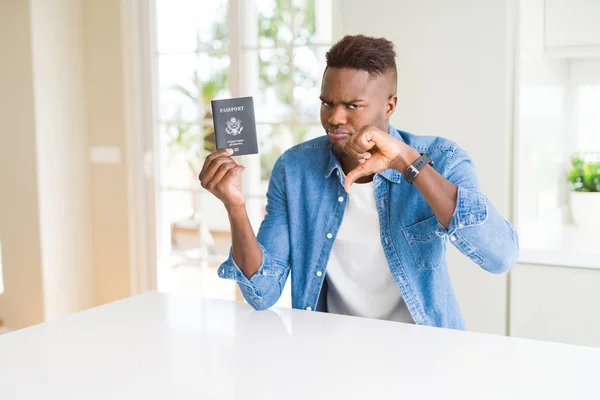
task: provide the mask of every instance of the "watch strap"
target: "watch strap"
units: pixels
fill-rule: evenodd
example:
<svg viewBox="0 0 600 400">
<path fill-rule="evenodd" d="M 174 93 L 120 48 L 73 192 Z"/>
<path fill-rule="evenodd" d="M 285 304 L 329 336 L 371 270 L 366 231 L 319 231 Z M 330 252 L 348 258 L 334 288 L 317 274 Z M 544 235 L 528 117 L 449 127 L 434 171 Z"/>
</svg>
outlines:
<svg viewBox="0 0 600 400">
<path fill-rule="evenodd" d="M 427 154 L 421 152 L 421 155 L 414 163 L 409 166 L 403 175 L 403 178 L 410 184 L 412 184 L 414 180 L 423 168 L 429 165 L 433 166 L 434 164 Z"/>
</svg>

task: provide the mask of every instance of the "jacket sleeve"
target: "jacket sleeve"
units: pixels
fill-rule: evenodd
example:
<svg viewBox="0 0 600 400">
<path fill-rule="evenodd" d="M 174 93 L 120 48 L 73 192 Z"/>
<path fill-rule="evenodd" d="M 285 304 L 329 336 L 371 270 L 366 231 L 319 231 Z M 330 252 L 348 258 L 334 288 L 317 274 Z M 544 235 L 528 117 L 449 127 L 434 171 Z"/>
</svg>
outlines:
<svg viewBox="0 0 600 400">
<path fill-rule="evenodd" d="M 227 260 L 218 268 L 218 275 L 222 278 L 236 280 L 245 299 L 252 307 L 258 310 L 268 309 L 279 299 L 290 271 L 289 259 L 290 251 L 286 190 L 285 187 L 284 154 L 276 161 L 271 174 L 267 196 L 266 215 L 259 229 L 257 237 L 262 253 L 262 263 L 258 271 L 248 280 L 234 260 L 231 251 Z"/>
<path fill-rule="evenodd" d="M 495 208 L 488 198 L 481 193 L 473 162 L 464 150 L 457 146 L 454 151 L 446 170 L 441 173 L 458 188 L 457 203 L 448 230 L 438 221 L 438 234 L 448 236 L 450 241 L 458 250 L 477 264 L 486 271 L 498 274 L 506 271 L 516 264 L 519 256 L 518 236 L 512 226 Z"/>
</svg>

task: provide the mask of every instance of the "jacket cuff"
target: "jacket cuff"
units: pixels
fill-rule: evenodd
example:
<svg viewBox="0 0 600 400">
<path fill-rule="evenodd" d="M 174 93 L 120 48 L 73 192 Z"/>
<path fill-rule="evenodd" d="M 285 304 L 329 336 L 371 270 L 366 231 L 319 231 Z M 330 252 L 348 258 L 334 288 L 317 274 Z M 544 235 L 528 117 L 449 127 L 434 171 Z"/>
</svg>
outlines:
<svg viewBox="0 0 600 400">
<path fill-rule="evenodd" d="M 460 186 L 459 185 L 458 190 L 456 206 L 455 210 L 450 221 L 448 230 L 438 222 L 438 226 L 436 232 L 439 236 L 447 235 L 451 236 L 455 234 L 457 230 L 467 227 L 481 225 L 487 220 L 488 216 L 487 198 L 477 191 L 473 191 Z"/>
</svg>

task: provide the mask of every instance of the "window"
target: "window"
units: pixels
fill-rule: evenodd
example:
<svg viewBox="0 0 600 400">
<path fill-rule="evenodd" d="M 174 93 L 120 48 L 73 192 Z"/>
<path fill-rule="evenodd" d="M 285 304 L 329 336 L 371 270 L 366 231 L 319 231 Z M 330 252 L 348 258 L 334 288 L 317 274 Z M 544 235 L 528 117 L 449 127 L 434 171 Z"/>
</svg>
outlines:
<svg viewBox="0 0 600 400">
<path fill-rule="evenodd" d="M 271 169 L 278 156 L 292 145 L 323 134 L 318 120 L 320 83 L 327 49 L 331 46 L 333 38 L 332 0 L 264 0 L 199 2 L 194 0 L 156 0 L 156 28 L 158 88 L 156 135 L 158 173 L 156 190 L 158 253 L 158 290 L 199 293 L 204 296 L 233 299 L 236 295 L 236 283 L 217 278 L 216 268 L 227 257 L 231 243 L 229 223 L 226 212 L 221 202 L 200 187 L 197 177 L 206 156 L 215 148 L 210 103 L 211 99 L 244 96 L 254 96 L 260 155 L 246 156 L 240 161 L 247 166 L 242 182 L 250 219 L 256 232 L 264 215 L 265 196 Z M 284 293 L 280 305 L 289 305 L 289 294 Z"/>
</svg>

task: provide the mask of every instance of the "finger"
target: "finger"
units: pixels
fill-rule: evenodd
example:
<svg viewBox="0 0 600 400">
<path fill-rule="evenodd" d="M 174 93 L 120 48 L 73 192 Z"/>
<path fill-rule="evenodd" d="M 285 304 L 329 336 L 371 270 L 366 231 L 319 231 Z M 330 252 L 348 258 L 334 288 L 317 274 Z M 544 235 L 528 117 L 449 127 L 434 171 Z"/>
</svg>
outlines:
<svg viewBox="0 0 600 400">
<path fill-rule="evenodd" d="M 225 149 L 218 150 L 212 153 L 208 156 L 215 158 L 222 154 L 227 155 L 231 155 L 234 153 L 233 149 L 229 148 L 225 148 Z"/>
<path fill-rule="evenodd" d="M 363 145 L 361 139 L 352 137 L 347 143 L 344 149 L 345 152 L 354 158 L 358 159 L 360 154 L 365 154 L 372 146 L 368 147 L 368 146 Z"/>
<path fill-rule="evenodd" d="M 222 165 L 227 164 L 231 164 L 238 165 L 231 157 L 219 157 L 212 160 L 210 165 L 206 170 L 201 180 L 202 184 L 203 183 L 211 182 L 214 176 Z"/>
<path fill-rule="evenodd" d="M 388 133 L 375 128 L 368 130 L 363 138 L 370 144 L 370 148 L 377 147 L 381 152 L 397 144 L 398 140 L 396 139 Z"/>
<path fill-rule="evenodd" d="M 246 167 L 242 165 L 239 165 L 229 170 L 224 178 L 224 180 L 227 180 L 232 179 L 236 177 L 242 173 L 245 169 Z"/>
<path fill-rule="evenodd" d="M 220 157 L 229 156 L 233 154 L 233 150 L 231 149 L 224 149 L 220 150 L 217 150 L 208 155 L 204 163 L 201 171 L 199 174 L 199 179 L 202 180 L 203 175 L 210 166 L 215 159 Z"/>
<path fill-rule="evenodd" d="M 231 164 L 238 165 L 231 157 L 226 157 L 222 156 L 222 157 L 215 158 L 205 172 L 201 179 L 202 186 L 206 185 L 206 183 L 211 181 L 218 170 L 223 164 Z"/>
<path fill-rule="evenodd" d="M 376 128 L 368 126 L 361 130 L 357 136 L 356 134 L 355 142 L 356 146 L 364 152 L 368 151 L 375 146 L 376 142 L 374 139 L 375 136 L 379 130 Z"/>
<path fill-rule="evenodd" d="M 344 152 L 349 156 L 355 159 L 360 159 L 359 154 L 364 154 L 364 151 L 356 146 L 353 142 L 349 141 L 345 146 L 344 148 Z"/>
<path fill-rule="evenodd" d="M 362 177 L 370 175 L 370 172 L 365 169 L 363 165 L 359 165 L 359 166 L 350 172 L 346 177 L 345 183 L 344 184 L 344 188 L 347 193 L 349 192 L 350 187 L 354 182 Z"/>
<path fill-rule="evenodd" d="M 220 183 L 228 172 L 230 170 L 237 167 L 237 165 L 232 163 L 225 163 L 227 164 L 222 164 L 212 178 L 207 184 L 207 189 L 212 190 Z"/>
<path fill-rule="evenodd" d="M 346 146 L 348 152 L 353 158 L 358 159 L 367 157 L 371 157 L 366 155 L 372 152 L 375 145 L 375 142 L 368 140 L 372 135 L 369 130 L 363 130 L 356 134 L 351 137 Z"/>
<path fill-rule="evenodd" d="M 371 126 L 367 126 L 360 130 L 355 139 L 359 142 L 358 147 L 363 148 L 367 151 L 376 146 L 380 149 L 385 149 L 392 145 L 398 139 L 396 139 L 388 133 L 381 130 L 375 127 Z"/>
<path fill-rule="evenodd" d="M 203 167 L 199 175 L 200 180 L 206 171 L 210 166 L 214 160 L 220 157 L 222 157 L 229 156 L 233 154 L 233 150 L 228 148 L 229 149 L 224 149 L 215 151 L 210 154 L 209 155 L 206 159 L 203 165 Z"/>
<path fill-rule="evenodd" d="M 353 150 L 355 151 L 353 156 L 358 160 L 363 159 L 370 159 L 372 154 L 369 152 L 358 152 L 356 148 Z"/>
</svg>

